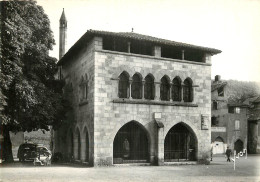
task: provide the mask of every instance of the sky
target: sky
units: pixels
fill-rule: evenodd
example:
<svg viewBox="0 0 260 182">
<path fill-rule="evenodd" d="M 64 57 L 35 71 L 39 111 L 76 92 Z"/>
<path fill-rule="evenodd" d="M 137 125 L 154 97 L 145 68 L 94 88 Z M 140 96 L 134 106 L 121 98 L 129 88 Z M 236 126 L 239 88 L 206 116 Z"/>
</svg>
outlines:
<svg viewBox="0 0 260 182">
<path fill-rule="evenodd" d="M 49 54 L 58 59 L 59 55 L 58 47 L 59 43 L 59 21 L 63 7 L 68 22 L 66 51 L 89 29 L 117 32 L 131 32 L 133 27 L 135 33 L 143 34 L 175 41 L 181 42 L 218 49 L 223 52 L 212 57 L 212 78 L 216 75 L 221 75 L 221 79 L 230 79 L 246 81 L 256 81 L 260 83 L 260 0 L 37 0 L 37 4 L 42 6 L 49 18 L 56 43 L 53 50 Z"/>
</svg>

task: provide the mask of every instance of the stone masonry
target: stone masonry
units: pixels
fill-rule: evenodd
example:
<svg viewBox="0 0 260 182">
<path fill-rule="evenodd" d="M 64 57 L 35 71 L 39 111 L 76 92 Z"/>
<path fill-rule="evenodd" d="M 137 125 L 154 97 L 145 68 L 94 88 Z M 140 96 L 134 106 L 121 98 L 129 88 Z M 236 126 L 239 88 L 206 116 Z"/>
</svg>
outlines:
<svg viewBox="0 0 260 182">
<path fill-rule="evenodd" d="M 183 123 L 188 129 L 194 133 L 197 142 L 196 149 L 196 160 L 208 160 L 210 154 L 211 132 L 210 128 L 211 106 L 211 54 L 205 54 L 205 62 L 197 62 L 175 59 L 161 57 L 161 51 L 160 46 L 154 45 L 154 56 L 153 56 L 106 50 L 103 49 L 103 37 L 97 35 L 83 43 L 76 53 L 69 53 L 63 57 L 58 64 L 62 69 L 62 75 L 67 84 L 72 84 L 73 95 L 71 99 L 73 106 L 74 120 L 69 126 L 63 127 L 55 133 L 55 152 L 61 152 L 64 156 L 69 155 L 69 148 L 73 145 L 73 158 L 80 162 L 88 161 L 90 165 L 98 166 L 107 165 L 113 165 L 113 143 L 116 135 L 120 128 L 129 122 L 134 121 L 143 127 L 147 132 L 149 150 L 149 163 L 156 165 L 164 165 L 164 140 L 169 130 L 178 123 Z M 118 87 L 119 75 L 124 71 L 130 75 L 130 81 L 135 73 L 139 73 L 143 79 L 149 74 L 154 75 L 155 89 L 155 100 L 133 99 L 129 98 L 123 99 L 118 97 Z M 182 81 L 189 77 L 192 80 L 194 100 L 190 103 L 167 101 L 160 101 L 160 80 L 165 74 L 171 81 L 178 75 Z M 87 78 L 88 91 L 86 100 L 80 100 L 80 85 L 82 77 Z M 161 122 L 165 127 L 159 128 L 154 117 L 154 113 L 161 113 Z M 73 144 L 69 144 L 70 136 L 68 136 L 71 131 L 73 134 Z M 89 148 L 86 149 L 86 134 L 88 135 L 89 141 Z M 202 128 L 203 124 L 210 127 Z M 204 118 L 205 123 L 201 123 Z"/>
</svg>

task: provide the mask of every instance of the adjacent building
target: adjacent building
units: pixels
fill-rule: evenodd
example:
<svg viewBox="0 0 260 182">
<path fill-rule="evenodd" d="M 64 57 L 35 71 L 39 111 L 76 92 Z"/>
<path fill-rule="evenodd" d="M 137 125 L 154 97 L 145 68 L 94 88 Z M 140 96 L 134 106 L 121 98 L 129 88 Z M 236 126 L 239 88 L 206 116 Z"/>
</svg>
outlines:
<svg viewBox="0 0 260 182">
<path fill-rule="evenodd" d="M 260 153 L 260 96 L 255 97 L 251 98 L 250 98 L 245 101 L 246 104 L 249 104 L 248 119 L 248 152 L 253 154 Z"/>
<path fill-rule="evenodd" d="M 220 50 L 167 40 L 131 32 L 115 32 L 88 30 L 62 57 L 58 62 L 59 70 L 59 78 L 65 80 L 68 94 L 72 105 L 71 122 L 66 124 L 55 132 L 54 151 L 62 153 L 63 158 L 88 163 L 95 166 L 128 163 L 148 163 L 156 165 L 162 165 L 166 163 L 186 161 L 197 161 L 202 162 L 208 160 L 210 154 L 211 132 L 210 122 L 211 118 L 211 56 L 220 53 Z M 61 26 L 67 26 L 67 22 L 60 21 Z M 60 29 L 62 35 L 65 29 Z M 61 44 L 66 44 L 63 38 Z"/>
<path fill-rule="evenodd" d="M 248 106 L 247 104 L 233 103 L 228 102 L 228 98 L 227 93 L 225 88 L 228 83 L 224 81 L 222 81 L 219 75 L 217 75 L 211 86 L 211 105 L 212 109 L 211 118 L 211 140 L 212 144 L 213 154 L 224 154 L 228 145 L 232 150 L 236 150 L 236 152 L 242 151 L 242 150 L 247 148 L 247 112 Z"/>
</svg>

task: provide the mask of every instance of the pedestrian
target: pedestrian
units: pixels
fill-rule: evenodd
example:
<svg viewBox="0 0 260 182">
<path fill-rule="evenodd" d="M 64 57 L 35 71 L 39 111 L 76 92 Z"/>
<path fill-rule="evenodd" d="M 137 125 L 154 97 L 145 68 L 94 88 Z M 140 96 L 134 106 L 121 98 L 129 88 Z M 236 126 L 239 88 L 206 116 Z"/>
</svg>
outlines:
<svg viewBox="0 0 260 182">
<path fill-rule="evenodd" d="M 232 154 L 231 148 L 230 150 L 228 146 L 226 152 L 227 159 L 227 162 L 231 162 L 230 160 L 231 152 Z"/>
<path fill-rule="evenodd" d="M 127 139 L 125 139 L 123 143 L 123 156 L 124 158 L 128 158 L 130 154 L 130 148 L 129 143 Z"/>
</svg>

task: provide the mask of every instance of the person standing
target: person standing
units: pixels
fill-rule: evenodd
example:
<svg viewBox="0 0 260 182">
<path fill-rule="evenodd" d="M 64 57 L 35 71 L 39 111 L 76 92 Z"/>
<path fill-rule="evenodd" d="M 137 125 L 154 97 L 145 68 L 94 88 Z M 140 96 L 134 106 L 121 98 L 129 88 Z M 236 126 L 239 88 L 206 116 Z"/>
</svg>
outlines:
<svg viewBox="0 0 260 182">
<path fill-rule="evenodd" d="M 130 155 L 130 148 L 129 143 L 127 139 L 125 139 L 123 143 L 123 156 L 124 158 L 128 158 Z"/>
<path fill-rule="evenodd" d="M 230 159 L 231 154 L 232 152 L 230 148 L 228 147 L 227 146 L 226 154 L 227 158 L 227 162 L 231 162 Z"/>
</svg>

